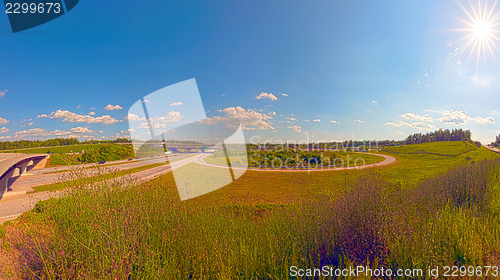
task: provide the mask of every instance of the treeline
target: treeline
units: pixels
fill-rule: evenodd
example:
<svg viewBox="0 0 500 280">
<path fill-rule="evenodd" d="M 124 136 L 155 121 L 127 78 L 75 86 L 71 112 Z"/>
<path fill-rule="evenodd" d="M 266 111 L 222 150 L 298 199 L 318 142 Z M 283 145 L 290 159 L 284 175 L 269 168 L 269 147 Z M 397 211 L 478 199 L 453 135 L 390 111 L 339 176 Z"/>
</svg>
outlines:
<svg viewBox="0 0 500 280">
<path fill-rule="evenodd" d="M 371 141 L 367 140 L 363 141 L 355 141 L 349 140 L 351 141 L 335 142 L 330 142 L 308 143 L 297 143 L 293 142 L 275 143 L 270 143 L 268 142 L 264 144 L 247 144 L 247 148 L 252 149 L 299 149 L 303 150 L 310 149 L 310 150 L 317 149 L 338 149 L 336 150 L 346 149 L 349 147 L 356 147 L 364 145 L 373 144 L 375 145 L 377 141 Z"/>
<path fill-rule="evenodd" d="M 137 139 L 133 139 L 133 142 L 136 143 L 141 143 L 156 144 L 169 143 L 188 144 L 201 145 L 205 145 L 204 143 L 192 140 L 166 140 L 166 141 L 159 139 L 153 139 L 145 141 L 143 140 Z M 126 139 L 130 142 L 132 142 L 132 140 Z"/>
<path fill-rule="evenodd" d="M 352 140 L 339 142 L 301 143 L 276 143 L 254 144 L 247 144 L 247 148 L 255 150 L 258 149 L 307 149 L 312 150 L 316 149 L 321 150 L 327 149 L 336 150 L 367 150 L 381 148 L 387 146 L 396 146 L 431 142 L 452 141 L 468 141 L 472 142 L 470 130 L 456 129 L 451 130 L 447 129 L 440 129 L 433 132 L 425 133 L 427 134 L 418 133 L 410 135 L 404 140 L 399 141 L 395 140 L 375 140 L 353 141 Z M 497 145 L 500 145 L 500 134 L 497 138 Z M 480 143 L 476 141 L 475 144 L 480 146 Z"/>
<path fill-rule="evenodd" d="M 132 143 L 132 141 L 130 139 L 126 138 L 118 138 L 115 140 L 87 140 L 83 142 L 80 143 L 83 144 L 106 144 L 123 143 Z"/>
<path fill-rule="evenodd" d="M 69 138 L 65 139 L 61 138 L 55 138 L 53 139 L 48 139 L 43 141 L 37 140 L 32 141 L 28 140 L 10 141 L 0 142 L 0 150 L 10 150 L 17 149 L 36 148 L 45 147 L 62 146 L 82 144 L 101 144 L 124 143 L 130 143 L 131 141 L 126 138 L 119 138 L 115 140 L 88 140 L 81 142 L 76 138 Z"/>
<path fill-rule="evenodd" d="M 408 136 L 404 142 L 404 144 L 416 144 L 432 142 L 453 141 L 472 141 L 471 134 L 470 130 L 456 129 L 451 130 L 447 129 L 444 130 L 440 129 L 436 131 L 423 134 L 419 133 Z"/>
</svg>

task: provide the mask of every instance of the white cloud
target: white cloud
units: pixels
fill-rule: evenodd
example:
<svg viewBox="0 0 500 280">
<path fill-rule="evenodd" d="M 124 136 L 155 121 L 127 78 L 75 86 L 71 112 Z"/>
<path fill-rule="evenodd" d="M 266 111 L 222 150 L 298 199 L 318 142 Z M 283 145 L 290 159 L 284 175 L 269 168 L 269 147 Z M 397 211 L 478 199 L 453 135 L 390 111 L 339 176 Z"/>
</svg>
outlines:
<svg viewBox="0 0 500 280">
<path fill-rule="evenodd" d="M 82 107 L 82 105 L 78 105 L 77 108 L 78 109 Z"/>
<path fill-rule="evenodd" d="M 48 135 L 61 136 L 67 136 L 71 134 L 70 132 L 66 131 L 59 130 L 55 130 L 51 132 L 47 132 L 47 137 Z"/>
<path fill-rule="evenodd" d="M 493 118 L 492 117 L 488 117 L 484 118 L 479 116 L 478 117 L 472 118 L 470 119 L 472 120 L 479 124 L 485 124 L 489 123 L 490 124 L 494 124 L 495 122 Z"/>
<path fill-rule="evenodd" d="M 11 130 L 5 127 L 1 127 L 3 128 L 0 128 L 0 133 L 6 133 L 10 131 Z"/>
<path fill-rule="evenodd" d="M 293 117 L 292 117 L 287 118 L 291 121 L 297 121 L 297 119 Z"/>
<path fill-rule="evenodd" d="M 18 131 L 14 133 L 14 137 L 19 139 L 20 138 L 24 139 L 29 138 L 54 137 L 53 136 L 73 138 L 88 138 L 92 136 L 86 134 L 91 134 L 95 132 L 85 127 L 76 127 L 69 130 L 70 131 L 60 130 L 48 131 L 42 128 L 36 128 L 25 130 Z"/>
<path fill-rule="evenodd" d="M 160 116 L 151 118 L 151 121 L 154 123 L 167 123 L 176 122 L 180 121 L 183 117 L 181 113 L 176 111 L 170 111 L 167 115 L 163 116 Z"/>
<path fill-rule="evenodd" d="M 272 111 L 268 114 L 273 117 L 276 116 L 276 112 Z"/>
<path fill-rule="evenodd" d="M 341 123 L 335 120 L 331 120 L 330 123 L 335 124 L 339 124 Z"/>
<path fill-rule="evenodd" d="M 11 138 L 11 136 L 0 136 L 0 140 L 12 139 Z"/>
<path fill-rule="evenodd" d="M 288 97 L 288 94 L 284 93 L 281 93 L 282 96 Z"/>
<path fill-rule="evenodd" d="M 424 115 L 424 116 L 412 113 L 406 113 L 400 116 L 403 117 L 401 118 L 408 120 L 416 120 L 425 122 L 429 122 L 432 123 L 433 121 L 431 117 L 426 115 Z"/>
<path fill-rule="evenodd" d="M 52 135 L 50 133 L 44 129 L 40 128 L 34 128 L 32 129 L 19 131 L 15 132 L 15 136 L 16 138 L 30 136 L 35 136 L 39 137 Z"/>
<path fill-rule="evenodd" d="M 401 121 L 400 121 L 396 123 L 394 122 L 387 122 L 383 124 L 387 126 L 401 127 L 406 126 L 410 127 L 412 126 L 408 123 Z"/>
<path fill-rule="evenodd" d="M 400 127 L 406 127 L 415 128 L 419 130 L 420 131 L 432 131 L 437 129 L 438 128 L 434 125 L 428 123 L 422 122 L 409 123 L 401 121 L 397 121 L 399 122 L 387 122 L 383 125 L 389 126 Z"/>
<path fill-rule="evenodd" d="M 163 116 L 158 116 L 150 118 L 151 122 L 151 126 L 154 128 L 165 128 L 167 127 L 167 123 L 174 123 L 180 121 L 184 116 L 179 112 L 174 111 L 170 111 L 167 115 Z M 149 123 L 147 122 L 145 117 L 139 118 L 137 115 L 133 114 L 129 114 L 128 116 L 128 120 L 133 121 L 139 121 L 137 120 L 143 121 L 139 126 L 139 128 L 149 128 Z"/>
<path fill-rule="evenodd" d="M 169 105 L 171 106 L 180 106 L 184 104 L 181 102 L 174 102 Z"/>
<path fill-rule="evenodd" d="M 256 99 L 269 99 L 276 102 L 277 98 L 274 94 L 270 93 L 268 93 L 262 92 L 261 94 L 256 97 Z"/>
<path fill-rule="evenodd" d="M 438 128 L 434 125 L 428 123 L 422 122 L 411 123 L 411 127 L 413 127 L 419 130 L 420 131 L 432 131 L 437 129 Z"/>
<path fill-rule="evenodd" d="M 441 114 L 441 111 L 431 109 L 427 109 L 424 111 L 431 113 L 436 113 Z"/>
<path fill-rule="evenodd" d="M 321 122 L 321 119 L 313 119 L 313 122 Z"/>
<path fill-rule="evenodd" d="M 71 128 L 70 131 L 72 133 L 87 134 L 94 133 L 94 131 L 86 127 L 74 127 L 76 128 Z"/>
<path fill-rule="evenodd" d="M 146 120 L 145 117 L 139 117 L 138 115 L 131 113 L 129 113 L 125 118 L 126 121 L 144 121 Z"/>
<path fill-rule="evenodd" d="M 3 98 L 8 91 L 8 90 L 5 89 L 5 90 L 0 91 L 0 98 Z"/>
<path fill-rule="evenodd" d="M 7 119 L 3 118 L 0 117 L 0 125 L 9 123 L 9 121 Z"/>
<path fill-rule="evenodd" d="M 364 124 L 366 122 L 362 120 L 357 119 L 359 120 L 355 120 L 355 122 Z"/>
<path fill-rule="evenodd" d="M 227 126 L 231 126 L 234 125 L 234 119 L 238 120 L 241 124 L 244 130 L 256 130 L 258 129 L 263 130 L 274 129 L 273 125 L 268 121 L 272 119 L 274 114 L 270 113 L 269 115 L 264 114 L 251 109 L 246 109 L 239 106 L 235 107 L 229 107 L 218 111 L 225 113 L 225 116 L 215 116 L 207 119 L 202 122 L 205 123 L 211 124 L 218 123 L 226 123 Z"/>
<path fill-rule="evenodd" d="M 124 108 L 119 105 L 114 105 L 108 104 L 104 109 L 108 111 L 119 110 L 123 109 Z"/>
<path fill-rule="evenodd" d="M 94 117 L 87 115 L 81 115 L 65 110 L 58 110 L 52 112 L 49 114 L 42 114 L 37 117 L 40 118 L 62 119 L 63 122 L 86 123 L 91 124 L 91 123 L 110 124 L 114 124 L 119 121 L 108 115 L 104 115 L 100 117 Z"/>
<path fill-rule="evenodd" d="M 378 104 L 378 102 L 374 100 L 370 101 L 374 104 Z"/>
<path fill-rule="evenodd" d="M 450 110 L 443 113 L 443 117 L 439 119 L 442 122 L 455 125 L 457 126 L 466 124 L 468 119 L 470 118 L 465 112 L 461 111 L 456 111 Z"/>
<path fill-rule="evenodd" d="M 245 130 L 251 130 L 260 129 L 260 130 L 275 129 L 272 125 L 268 120 L 272 119 L 272 116 L 260 113 L 254 110 L 250 109 L 246 109 L 239 106 L 237 107 L 229 107 L 224 109 L 223 112 L 229 117 L 239 120 Z"/>
<path fill-rule="evenodd" d="M 92 116 L 96 115 L 96 113 L 92 111 L 93 112 L 89 112 L 89 114 L 87 115 Z"/>
<path fill-rule="evenodd" d="M 495 122 L 493 118 L 491 117 L 486 117 L 486 118 L 478 116 L 479 117 L 471 117 L 463 111 L 448 110 L 448 111 L 443 112 L 442 116 L 439 120 L 444 123 L 451 124 L 457 126 L 465 125 L 466 124 L 470 121 L 471 122 L 475 122 L 479 124 L 494 124 Z"/>
<path fill-rule="evenodd" d="M 28 123 L 28 126 L 32 126 L 34 123 L 35 122 L 32 122 Z"/>
<path fill-rule="evenodd" d="M 302 132 L 302 128 L 299 126 L 295 125 L 293 126 L 289 126 L 288 128 L 293 130 L 293 131 L 297 133 L 301 133 Z"/>
</svg>

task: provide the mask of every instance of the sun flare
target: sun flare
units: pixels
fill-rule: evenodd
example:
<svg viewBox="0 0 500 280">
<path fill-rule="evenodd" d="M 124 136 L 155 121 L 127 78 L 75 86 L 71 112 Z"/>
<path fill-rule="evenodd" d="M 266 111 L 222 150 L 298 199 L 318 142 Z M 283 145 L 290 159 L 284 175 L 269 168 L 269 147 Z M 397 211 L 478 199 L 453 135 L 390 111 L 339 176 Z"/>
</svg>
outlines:
<svg viewBox="0 0 500 280">
<path fill-rule="evenodd" d="M 495 11 L 498 1 L 497 0 L 490 6 L 488 6 L 488 1 L 477 0 L 477 4 L 475 5 L 469 2 L 469 8 L 465 8 L 461 3 L 457 1 L 458 4 L 467 17 L 464 19 L 459 19 L 465 26 L 456 30 L 465 34 L 460 40 L 459 42 L 465 42 L 461 50 L 463 52 L 468 52 L 469 57 L 476 56 L 476 66 L 477 68 L 482 57 L 486 61 L 490 56 L 496 63 L 495 51 L 499 51 L 497 44 L 500 40 L 498 36 L 500 23 L 499 19 L 500 13 Z"/>
<path fill-rule="evenodd" d="M 473 33 L 475 38 L 475 40 L 488 40 L 490 39 L 493 33 L 493 29 L 491 24 L 487 22 L 478 22 L 474 27 Z"/>
</svg>

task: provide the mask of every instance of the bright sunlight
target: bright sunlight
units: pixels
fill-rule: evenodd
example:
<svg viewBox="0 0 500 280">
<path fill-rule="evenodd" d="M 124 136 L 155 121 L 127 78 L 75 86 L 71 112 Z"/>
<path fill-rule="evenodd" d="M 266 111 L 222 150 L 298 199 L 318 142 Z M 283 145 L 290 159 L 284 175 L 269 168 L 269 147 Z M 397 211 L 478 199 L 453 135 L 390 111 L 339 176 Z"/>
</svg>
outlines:
<svg viewBox="0 0 500 280">
<path fill-rule="evenodd" d="M 488 53 L 495 62 L 497 61 L 493 50 L 499 51 L 496 42 L 500 41 L 500 38 L 497 36 L 500 32 L 498 28 L 500 24 L 499 19 L 500 12 L 495 12 L 498 1 L 495 1 L 489 8 L 487 1 L 478 0 L 476 6 L 469 1 L 469 9 L 465 8 L 459 1 L 458 3 L 465 14 L 467 18 L 465 19 L 458 19 L 466 26 L 456 30 L 466 34 L 460 39 L 466 43 L 461 49 L 462 52 L 469 51 L 469 59 L 474 55 L 476 58 L 476 67 L 478 67 L 480 59 L 482 58 L 486 61 Z"/>
</svg>

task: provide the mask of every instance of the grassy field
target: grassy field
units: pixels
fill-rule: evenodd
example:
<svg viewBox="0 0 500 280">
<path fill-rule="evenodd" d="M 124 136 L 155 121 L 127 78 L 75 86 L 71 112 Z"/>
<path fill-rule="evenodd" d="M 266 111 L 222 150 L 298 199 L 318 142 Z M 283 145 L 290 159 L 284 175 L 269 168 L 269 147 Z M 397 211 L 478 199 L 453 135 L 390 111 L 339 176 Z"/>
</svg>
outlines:
<svg viewBox="0 0 500 280">
<path fill-rule="evenodd" d="M 500 157 L 500 155 L 493 152 L 484 147 L 477 147 L 468 142 L 437 142 L 433 143 L 427 143 L 396 147 L 397 153 L 391 151 L 391 149 L 386 149 L 379 153 L 390 155 L 398 159 L 399 164 L 385 167 L 381 172 L 386 180 L 398 186 L 412 186 L 428 178 L 437 176 L 459 165 L 475 163 L 489 159 L 491 160 Z M 420 152 L 427 148 L 430 152 Z"/>
<path fill-rule="evenodd" d="M 80 144 L 76 145 L 72 145 L 52 147 L 36 148 L 10 150 L 0 151 L 7 153 L 24 153 L 51 154 L 47 166 L 53 166 L 74 165 L 83 163 L 98 162 L 102 160 L 115 160 L 131 158 L 135 158 L 131 145 L 111 144 Z M 109 150 L 107 151 L 101 151 L 103 150 Z"/>
<path fill-rule="evenodd" d="M 191 157 L 193 155 L 188 155 L 165 162 L 155 163 L 137 167 L 124 170 L 116 170 L 113 166 L 125 164 L 129 162 L 118 163 L 102 166 L 99 165 L 90 167 L 80 168 L 68 171 L 61 171 L 49 172 L 52 173 L 64 173 L 59 181 L 54 183 L 33 187 L 35 192 L 50 191 L 55 191 L 68 188 L 78 185 L 84 185 L 91 184 L 98 181 L 108 180 L 142 171 L 176 162 L 177 161 Z"/>
<path fill-rule="evenodd" d="M 426 269 L 438 265 L 500 265 L 500 166 L 499 155 L 481 147 L 464 153 L 458 147 L 454 153 L 451 143 L 432 143 L 432 154 L 413 152 L 423 148 L 416 145 L 396 153 L 384 152 L 397 157 L 398 163 L 386 167 L 361 170 L 301 173 L 267 172 L 248 171 L 234 183 L 203 196 L 180 202 L 171 173 L 141 185 L 125 179 L 114 182 L 95 180 L 90 188 L 74 184 L 67 195 L 39 203 L 34 210 L 0 228 L 0 271 L 2 278 L 19 277 L 31 279 L 250 279 L 289 279 L 290 265 L 302 268 L 320 268 L 324 265 L 343 268 L 355 265 L 366 265 L 372 268 Z M 198 165 L 198 173 L 208 167 Z M 409 279 L 425 279 L 417 276 Z"/>
<path fill-rule="evenodd" d="M 130 174 L 160 166 L 168 164 L 164 162 L 162 163 L 156 163 L 124 170 L 116 171 L 111 167 L 107 166 L 103 167 L 80 169 L 70 172 L 66 174 L 66 178 L 62 178 L 60 182 L 33 187 L 36 192 L 49 191 L 54 191 L 71 187 L 77 185 L 84 185 L 91 184 L 94 182 L 112 179 L 121 176 L 129 175 Z"/>
<path fill-rule="evenodd" d="M 53 147 L 33 148 L 26 149 L 8 150 L 2 151 L 0 152 L 11 153 L 39 153 L 43 154 L 52 153 L 80 153 L 84 150 L 86 150 L 95 145 L 89 144 L 80 144 L 76 145 L 72 145 L 62 146 Z"/>
<path fill-rule="evenodd" d="M 360 153 L 348 152 L 336 152 L 334 153 L 342 156 L 346 159 L 342 167 L 356 166 L 360 166 L 380 162 L 383 160 L 383 157 L 374 155 Z M 227 163 L 225 157 L 217 157 L 212 155 L 205 158 L 206 162 L 215 164 L 220 165 L 226 165 Z M 237 163 L 236 165 L 246 162 L 244 156 L 231 156 L 232 161 Z M 331 156 L 334 152 L 327 152 L 329 151 L 321 153 L 327 158 Z M 273 168 L 270 165 L 269 168 Z"/>
<path fill-rule="evenodd" d="M 436 142 L 408 145 L 388 147 L 384 147 L 384 151 L 393 153 L 414 154 L 432 154 L 448 156 L 456 156 L 472 151 L 476 150 L 479 148 L 471 142 L 463 141 L 450 141 L 446 142 Z"/>
</svg>

